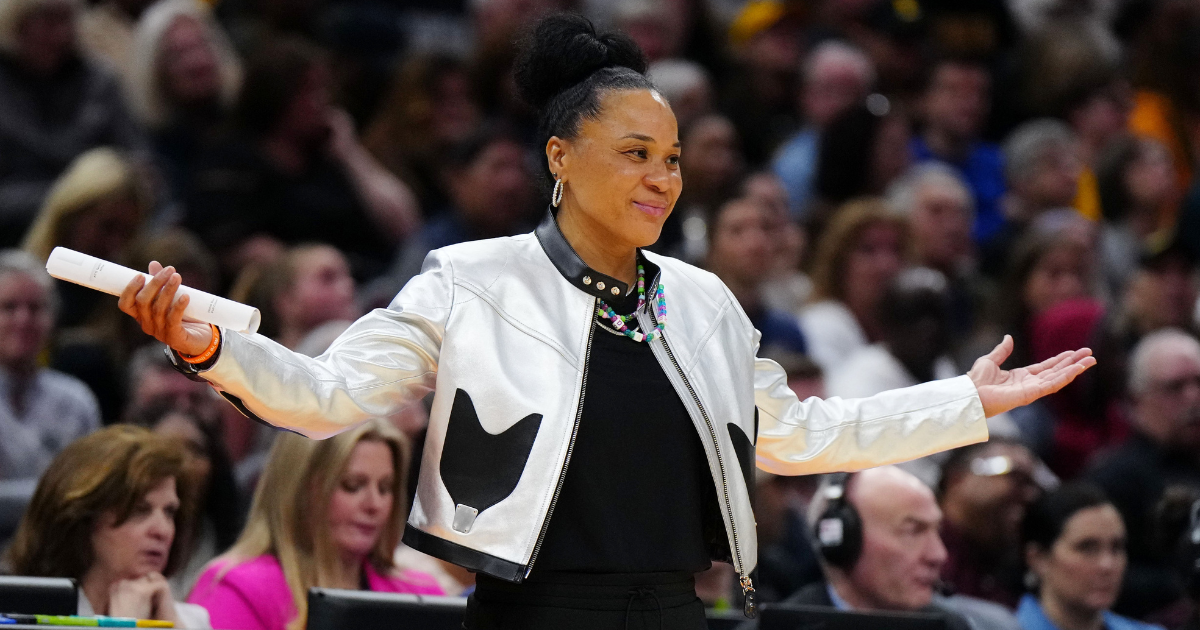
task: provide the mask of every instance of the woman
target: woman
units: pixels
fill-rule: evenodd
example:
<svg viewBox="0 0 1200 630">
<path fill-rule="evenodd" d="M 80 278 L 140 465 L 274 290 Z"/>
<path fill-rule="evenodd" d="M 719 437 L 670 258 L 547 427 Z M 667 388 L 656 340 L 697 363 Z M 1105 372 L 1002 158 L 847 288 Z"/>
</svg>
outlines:
<svg viewBox="0 0 1200 630">
<path fill-rule="evenodd" d="M 68 375 L 39 365 L 39 359 L 52 332 L 57 303 L 52 280 L 40 263 L 24 252 L 13 250 L 0 250 L 0 396 L 0 479 L 38 478 L 57 453 L 73 441 L 99 428 L 101 418 L 96 398 L 82 382 Z"/>
<path fill-rule="evenodd" d="M 157 398 L 131 413 L 132 423 L 145 427 L 160 435 L 175 438 L 183 444 L 186 452 L 185 465 L 194 494 L 196 508 L 187 529 L 193 534 L 186 550 L 189 559 L 169 581 L 174 592 L 183 593 L 190 591 L 206 564 L 220 553 L 232 546 L 239 534 L 244 516 L 244 509 L 233 474 L 233 470 L 215 418 L 204 418 L 195 411 L 181 408 L 175 398 Z"/>
<path fill-rule="evenodd" d="M 98 148 L 81 154 L 56 181 L 24 241 L 23 248 L 43 263 L 55 247 L 62 246 L 107 260 L 124 263 L 132 245 L 143 229 L 152 203 L 148 190 L 140 183 L 141 175 L 134 162 L 125 155 L 110 148 Z M 122 409 L 122 364 L 134 345 L 136 330 L 111 309 L 111 297 L 70 283 L 56 282 L 60 305 L 57 321 L 59 329 L 51 362 L 55 368 L 81 379 L 97 394 L 104 419 L 118 419 Z"/>
<path fill-rule="evenodd" d="M 329 322 L 355 320 L 360 312 L 355 303 L 355 283 L 345 256 L 337 248 L 322 244 L 306 244 L 289 248 L 275 261 L 261 270 L 247 270 L 255 275 L 249 282 L 247 303 L 259 307 L 262 313 L 261 333 L 294 350 L 312 331 Z"/>
<path fill-rule="evenodd" d="M 134 36 L 129 75 L 129 101 L 140 122 L 149 129 L 160 166 L 174 195 L 182 194 L 186 186 L 186 176 L 199 149 L 204 142 L 214 137 L 234 106 L 241 86 L 241 64 L 228 39 L 205 5 L 191 0 L 159 0 L 141 16 Z"/>
<path fill-rule="evenodd" d="M 1118 596 L 1126 566 L 1126 535 L 1121 515 L 1098 487 L 1083 484 L 1068 484 L 1045 495 L 1032 505 L 1022 524 L 1022 538 L 1033 592 L 1021 598 L 1016 617 L 1024 630 L 1161 630 L 1161 626 L 1143 623 L 1117 615 L 1109 611 Z"/>
<path fill-rule="evenodd" d="M 311 587 L 321 587 L 406 593 L 443 594 L 431 576 L 411 571 L 399 571 L 391 559 L 400 537 L 403 515 L 403 497 L 406 444 L 398 432 L 384 421 L 373 420 L 321 443 L 291 433 L 278 435 L 258 486 L 246 527 L 234 547 L 208 565 L 188 600 L 209 609 L 215 627 L 242 630 L 303 630 L 307 616 L 307 593 Z"/>
<path fill-rule="evenodd" d="M 909 145 L 911 130 L 908 118 L 880 95 L 871 95 L 866 102 L 854 105 L 834 118 L 822 133 L 813 184 L 813 200 L 804 213 L 806 226 L 813 237 L 818 239 L 844 203 L 857 197 L 883 194 L 890 183 L 904 173 L 911 161 Z"/>
<path fill-rule="evenodd" d="M 747 482 L 755 462 L 771 472 L 793 474 L 866 467 L 985 439 L 985 418 L 1060 387 L 1095 361 L 1083 349 L 1030 369 L 1001 372 L 1009 341 L 981 360 L 968 376 L 858 401 L 797 401 L 777 363 L 755 359 L 756 334 L 723 285 L 710 274 L 642 249 L 655 241 L 680 192 L 678 131 L 669 106 L 646 79 L 642 54 L 621 35 L 598 35 L 582 17 L 563 15 L 544 18 L 523 54 L 515 77 L 525 99 L 541 111 L 548 170 L 556 179 L 551 211 L 533 234 L 461 244 L 435 251 L 391 304 L 360 319 L 318 359 L 301 358 L 266 339 L 182 320 L 183 301 L 172 304 L 181 277 L 152 264 L 153 279 L 128 285 L 120 307 L 175 350 L 180 369 L 197 372 L 253 413 L 312 437 L 325 437 L 435 393 L 417 495 L 403 541 L 411 547 L 478 572 L 477 589 L 468 605 L 466 628 L 613 628 L 645 610 L 665 628 L 705 628 L 692 577 L 715 557 L 731 560 L 751 615 L 755 609 L 751 578 L 757 553 Z"/>
<path fill-rule="evenodd" d="M 130 425 L 113 425 L 72 443 L 57 457 L 41 479 L 9 549 L 9 561 L 16 575 L 74 578 L 79 584 L 79 613 L 171 621 L 179 628 L 211 629 L 208 612 L 198 606 L 174 601 L 165 576 L 186 562 L 184 547 L 191 510 L 190 489 L 183 448 L 177 441 Z"/>
<path fill-rule="evenodd" d="M 855 350 L 881 340 L 883 333 L 880 318 L 880 302 L 889 283 L 903 269 L 908 229 L 902 216 L 890 213 L 882 201 L 872 197 L 848 202 L 836 214 L 817 244 L 812 275 L 814 287 L 811 302 L 800 314 L 801 326 L 809 342 L 809 355 L 826 371 L 833 370 Z"/>
<path fill-rule="evenodd" d="M 1100 254 L 1104 276 L 1110 295 L 1121 295 L 1127 283 L 1137 270 L 1140 255 L 1156 238 L 1161 238 L 1162 217 L 1175 213 L 1170 204 L 1176 203 L 1180 192 L 1175 179 L 1169 151 L 1161 142 L 1150 138 L 1133 136 L 1116 139 L 1101 155 L 1097 169 L 1098 193 L 1104 223 L 1101 229 Z"/>
</svg>

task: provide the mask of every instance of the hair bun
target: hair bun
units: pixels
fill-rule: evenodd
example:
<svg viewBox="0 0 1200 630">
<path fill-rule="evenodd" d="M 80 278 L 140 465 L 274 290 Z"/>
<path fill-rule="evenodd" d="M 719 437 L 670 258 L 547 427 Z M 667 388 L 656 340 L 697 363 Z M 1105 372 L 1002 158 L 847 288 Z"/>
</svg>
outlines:
<svg viewBox="0 0 1200 630">
<path fill-rule="evenodd" d="M 590 21 L 581 15 L 570 13 L 551 14 L 539 21 L 531 35 L 525 39 L 515 65 L 514 75 L 519 94 L 528 104 L 540 110 L 555 96 L 568 88 L 581 82 L 598 70 L 611 67 L 624 67 L 644 75 L 648 66 L 646 58 L 635 42 L 626 35 L 618 32 L 598 34 Z"/>
</svg>

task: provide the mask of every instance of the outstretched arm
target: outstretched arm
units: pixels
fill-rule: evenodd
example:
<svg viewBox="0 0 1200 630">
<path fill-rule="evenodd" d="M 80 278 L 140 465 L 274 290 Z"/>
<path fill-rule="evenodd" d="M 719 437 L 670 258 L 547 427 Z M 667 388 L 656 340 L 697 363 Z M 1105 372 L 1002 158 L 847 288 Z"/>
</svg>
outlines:
<svg viewBox="0 0 1200 630">
<path fill-rule="evenodd" d="M 1012 340 L 1007 337 L 995 350 L 978 360 L 967 376 L 935 381 L 859 399 L 836 398 L 799 400 L 786 384 L 786 374 L 774 361 L 758 358 L 755 367 L 755 400 L 760 420 L 757 447 L 757 467 L 776 474 L 795 475 L 855 470 L 906 461 L 984 440 L 988 437 L 985 418 L 1028 403 L 1059 390 L 1096 362 L 1088 349 L 1065 353 L 1033 366 L 1007 371 L 999 367 L 1011 352 Z"/>
<path fill-rule="evenodd" d="M 453 285 L 450 265 L 434 254 L 427 259 L 424 272 L 408 283 L 388 309 L 376 309 L 351 325 L 321 357 L 312 358 L 297 354 L 261 335 L 221 329 L 215 357 L 203 362 L 201 375 L 242 410 L 276 426 L 317 438 L 327 437 L 373 417 L 387 417 L 420 398 L 433 388 L 445 325 L 451 309 Z M 174 300 L 181 278 L 170 269 L 159 269 L 152 264 L 153 279 L 147 284 L 136 278 L 122 294 L 119 307 L 139 321 L 143 329 L 181 354 L 194 356 L 205 353 L 213 337 L 211 326 L 182 320 L 185 296 Z"/>
<path fill-rule="evenodd" d="M 968 375 L 976 386 L 986 415 L 990 417 L 1031 403 L 1040 398 L 1060 390 L 1097 362 L 1088 348 L 1065 352 L 1034 365 L 1004 371 L 1000 367 L 1011 354 L 1013 347 L 1012 337 L 1006 334 L 1004 339 L 988 354 L 976 360 Z"/>
</svg>

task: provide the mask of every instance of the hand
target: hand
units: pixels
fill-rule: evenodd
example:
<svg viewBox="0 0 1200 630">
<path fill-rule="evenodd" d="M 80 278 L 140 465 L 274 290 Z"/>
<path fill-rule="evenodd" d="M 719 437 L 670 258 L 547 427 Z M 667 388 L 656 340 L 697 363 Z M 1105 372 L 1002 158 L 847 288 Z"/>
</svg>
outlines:
<svg viewBox="0 0 1200 630">
<path fill-rule="evenodd" d="M 140 578 L 129 580 L 120 580 L 111 585 L 109 591 L 109 616 L 160 620 L 178 623 L 173 597 L 168 583 L 162 575 L 155 571 Z"/>
<path fill-rule="evenodd" d="M 182 277 L 171 267 L 163 268 L 156 260 L 149 264 L 149 273 L 154 277 L 148 282 L 140 274 L 130 282 L 120 296 L 118 306 L 122 311 L 136 319 L 145 332 L 184 355 L 195 356 L 205 352 L 212 340 L 212 329 L 208 324 L 184 319 L 183 313 L 190 299 L 185 295 L 175 299 L 177 292 L 182 283 Z"/>
<path fill-rule="evenodd" d="M 971 378 L 977 388 L 986 416 L 991 417 L 1018 407 L 1029 404 L 1042 397 L 1058 391 L 1096 363 L 1089 348 L 1064 352 L 1035 365 L 1007 371 L 1000 368 L 1013 350 L 1012 336 L 1006 335 L 993 351 L 977 360 L 967 375 Z"/>
<path fill-rule="evenodd" d="M 328 149 L 331 155 L 340 160 L 345 161 L 360 146 L 353 119 L 346 111 L 336 108 L 330 111 L 327 120 L 329 131 Z"/>
</svg>

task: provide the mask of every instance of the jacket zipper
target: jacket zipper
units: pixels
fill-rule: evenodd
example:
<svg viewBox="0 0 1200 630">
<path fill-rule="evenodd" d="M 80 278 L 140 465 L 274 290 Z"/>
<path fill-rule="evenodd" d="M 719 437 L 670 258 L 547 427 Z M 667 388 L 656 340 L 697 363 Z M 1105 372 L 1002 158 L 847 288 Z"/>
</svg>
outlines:
<svg viewBox="0 0 1200 630">
<path fill-rule="evenodd" d="M 597 307 L 597 300 L 593 299 L 589 312 L 589 324 L 583 364 L 583 372 L 579 400 L 567 451 L 550 504 L 530 558 L 524 577 L 528 579 L 543 543 L 553 513 L 560 495 L 564 483 L 566 471 L 571 459 L 581 419 L 587 383 L 592 342 L 595 326 L 594 318 Z"/>
<path fill-rule="evenodd" d="M 659 335 L 667 355 L 680 377 L 700 412 L 710 434 L 718 462 L 725 502 L 726 511 L 731 527 L 733 552 L 738 565 L 738 576 L 739 584 L 744 596 L 744 615 L 749 618 L 755 618 L 757 613 L 755 592 L 751 578 L 746 574 L 742 572 L 746 566 L 741 556 L 736 525 L 729 494 L 728 481 L 716 431 L 698 396 L 680 366 L 667 342 L 665 333 Z M 651 319 L 655 320 L 654 315 L 650 314 Z"/>
</svg>

